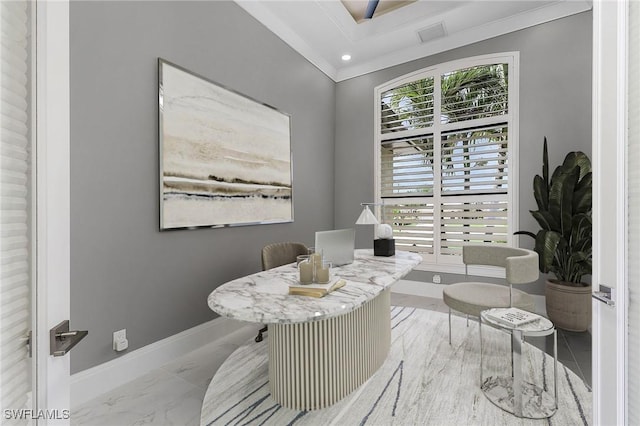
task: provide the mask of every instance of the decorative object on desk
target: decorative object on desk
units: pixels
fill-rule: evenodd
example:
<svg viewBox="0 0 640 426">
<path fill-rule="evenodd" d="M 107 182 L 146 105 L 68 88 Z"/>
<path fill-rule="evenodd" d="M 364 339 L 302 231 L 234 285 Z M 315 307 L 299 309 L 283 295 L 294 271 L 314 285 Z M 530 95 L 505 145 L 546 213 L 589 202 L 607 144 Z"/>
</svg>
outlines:
<svg viewBox="0 0 640 426">
<path fill-rule="evenodd" d="M 538 320 L 541 317 L 536 314 L 513 307 L 509 308 L 501 309 L 495 309 L 490 311 L 487 316 L 494 320 L 506 325 L 516 327 Z"/>
<path fill-rule="evenodd" d="M 289 285 L 289 294 L 292 295 L 307 296 L 312 297 L 319 298 L 323 297 L 331 292 L 336 290 L 346 285 L 346 281 L 343 279 L 335 279 L 323 284 L 324 283 L 317 283 L 305 285 Z"/>
<path fill-rule="evenodd" d="M 320 284 L 325 284 L 329 282 L 331 277 L 331 272 L 332 262 L 323 260 L 319 265 L 316 265 L 316 282 Z"/>
<path fill-rule="evenodd" d="M 299 282 L 304 285 L 305 284 L 307 285 L 313 283 L 314 279 L 314 264 L 310 257 L 309 259 L 304 260 L 298 265 L 299 273 Z"/>
<path fill-rule="evenodd" d="M 322 250 L 316 250 L 313 246 L 309 251 L 309 256 L 310 260 L 314 265 L 315 266 L 321 264 L 323 257 Z"/>
<path fill-rule="evenodd" d="M 571 152 L 567 154 L 562 165 L 558 166 L 550 177 L 546 136 L 544 142 L 542 176 L 536 175 L 533 181 L 534 196 L 539 210 L 531 212 L 541 228 L 538 232 L 519 231 L 515 234 L 527 235 L 535 239 L 535 250 L 539 256 L 539 268 L 542 273 L 554 273 L 556 280 L 547 279 L 545 291 L 547 315 L 557 327 L 571 331 L 586 331 L 591 324 L 591 285 L 582 281 L 583 276 L 592 274 L 592 176 L 590 159 L 582 152 Z"/>
<path fill-rule="evenodd" d="M 374 240 L 374 255 L 379 256 L 393 256 L 395 253 L 395 241 L 392 237 L 392 229 L 390 225 L 386 224 L 378 224 L 377 227 L 377 236 L 379 237 Z"/>
<path fill-rule="evenodd" d="M 289 222 L 293 221 L 291 145 L 290 140 L 290 116 L 262 103 L 237 93 L 162 59 L 158 59 L 160 179 L 160 230 Z"/>
<path fill-rule="evenodd" d="M 323 261 L 323 254 L 322 249 L 317 249 L 314 247 L 309 247 L 309 260 L 311 264 L 312 268 L 312 282 L 317 282 L 317 272 Z"/>
<path fill-rule="evenodd" d="M 300 268 L 299 267 L 300 263 L 304 261 L 308 261 L 309 259 L 309 255 L 298 255 L 296 258 L 296 267 Z"/>
<path fill-rule="evenodd" d="M 360 203 L 364 208 L 357 220 L 355 225 L 375 225 L 376 227 L 374 233 L 374 255 L 379 256 L 393 256 L 395 253 L 395 241 L 393 238 L 393 231 L 390 225 L 386 224 L 380 224 L 368 206 L 376 206 L 384 204 L 372 203 Z"/>
<path fill-rule="evenodd" d="M 391 226 L 387 224 L 379 224 L 377 227 L 377 235 L 379 239 L 392 239 L 393 237 L 393 231 Z"/>
<path fill-rule="evenodd" d="M 321 250 L 316 252 L 314 247 L 309 248 L 309 255 L 301 255 L 297 256 L 297 266 L 299 270 L 299 280 L 300 284 L 307 285 L 313 283 L 327 284 L 330 279 L 330 271 L 332 264 L 330 261 L 324 260 Z"/>
</svg>

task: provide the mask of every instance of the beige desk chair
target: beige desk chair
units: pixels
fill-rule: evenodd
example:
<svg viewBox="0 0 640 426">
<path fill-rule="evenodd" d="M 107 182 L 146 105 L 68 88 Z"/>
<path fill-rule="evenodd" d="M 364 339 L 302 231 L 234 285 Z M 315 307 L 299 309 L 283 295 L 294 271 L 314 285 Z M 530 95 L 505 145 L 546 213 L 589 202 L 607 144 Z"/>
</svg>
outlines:
<svg viewBox="0 0 640 426">
<path fill-rule="evenodd" d="M 307 254 L 309 249 L 302 243 L 288 242 L 282 242 L 280 243 L 274 243 L 263 247 L 261 256 L 262 262 L 262 267 L 263 271 L 287 264 L 295 262 L 298 255 Z M 256 343 L 263 340 L 263 335 L 269 327 L 265 326 L 260 329 L 255 339 Z"/>
<path fill-rule="evenodd" d="M 467 315 L 467 326 L 469 316 L 480 317 L 480 311 L 496 307 L 515 307 L 531 312 L 535 311 L 535 305 L 532 297 L 525 292 L 512 288 L 513 285 L 529 283 L 537 280 L 539 276 L 538 261 L 538 253 L 526 249 L 489 245 L 468 245 L 463 247 L 463 262 L 465 266 L 465 275 L 468 275 L 468 265 L 478 265 L 495 266 L 505 268 L 507 286 L 480 282 L 464 282 L 447 285 L 443 292 L 443 300 L 449 308 L 449 341 L 451 345 L 451 313 L 452 309 Z"/>
</svg>

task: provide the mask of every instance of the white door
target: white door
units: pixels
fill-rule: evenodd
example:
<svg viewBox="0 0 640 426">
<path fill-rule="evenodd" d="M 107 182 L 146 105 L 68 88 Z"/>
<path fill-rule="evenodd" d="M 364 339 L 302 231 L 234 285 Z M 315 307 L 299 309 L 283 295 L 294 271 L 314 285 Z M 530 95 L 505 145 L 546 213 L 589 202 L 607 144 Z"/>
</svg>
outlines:
<svg viewBox="0 0 640 426">
<path fill-rule="evenodd" d="M 625 159 L 626 133 L 626 96 L 627 90 L 626 69 L 626 28 L 628 1 L 595 0 L 593 11 L 594 25 L 593 44 L 593 159 L 594 169 L 593 286 L 595 291 L 602 285 L 612 288 L 614 305 L 608 305 L 593 298 L 593 378 L 594 412 L 593 423 L 599 425 L 625 425 L 626 369 L 626 254 L 627 226 L 626 222 Z"/>
<path fill-rule="evenodd" d="M 0 2 L 0 231 L 0 401 L 2 424 L 27 417 L 27 413 L 19 410 L 31 408 L 32 373 L 27 348 L 27 337 L 31 326 L 32 312 L 31 307 L 32 281 L 30 276 L 33 256 L 30 242 L 31 182 L 30 178 L 31 124 L 31 103 L 28 96 L 32 87 L 29 69 L 31 64 L 30 10 L 28 2 Z"/>
<path fill-rule="evenodd" d="M 10 2 L 0 1 L 1 60 L 0 109 L 0 196 L 1 225 L 0 241 L 0 337 L 2 344 L 0 355 L 0 387 L 2 424 L 25 424 L 24 420 L 37 420 L 38 424 L 69 424 L 69 355 L 55 357 L 50 355 L 49 329 L 69 317 L 69 27 L 68 1 L 40 1 L 18 0 Z M 25 338 L 29 328 L 34 331 L 32 340 L 33 358 L 28 357 Z"/>
</svg>

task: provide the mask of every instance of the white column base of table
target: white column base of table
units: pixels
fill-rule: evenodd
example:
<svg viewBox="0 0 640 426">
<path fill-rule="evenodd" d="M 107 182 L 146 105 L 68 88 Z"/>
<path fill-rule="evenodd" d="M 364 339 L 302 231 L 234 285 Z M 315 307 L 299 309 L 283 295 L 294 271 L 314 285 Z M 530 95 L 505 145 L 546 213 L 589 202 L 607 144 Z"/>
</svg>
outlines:
<svg viewBox="0 0 640 426">
<path fill-rule="evenodd" d="M 290 324 L 269 324 L 269 374 L 270 388 L 273 399 L 284 407 L 297 410 L 308 410 L 321 409 L 336 403 L 361 385 L 376 372 L 386 359 L 390 348 L 390 290 L 386 289 L 379 295 L 356 310 L 341 316 L 313 322 Z"/>
</svg>

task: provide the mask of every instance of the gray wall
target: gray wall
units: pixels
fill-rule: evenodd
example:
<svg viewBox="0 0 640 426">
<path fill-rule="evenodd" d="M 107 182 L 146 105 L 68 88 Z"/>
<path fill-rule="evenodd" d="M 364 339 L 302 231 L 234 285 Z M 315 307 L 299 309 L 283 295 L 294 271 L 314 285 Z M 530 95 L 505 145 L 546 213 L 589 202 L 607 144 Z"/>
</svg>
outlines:
<svg viewBox="0 0 640 426">
<path fill-rule="evenodd" d="M 71 325 L 89 330 L 89 337 L 72 352 L 72 372 L 77 372 L 119 356 L 111 348 L 112 332 L 126 327 L 131 351 L 217 317 L 206 305 L 207 295 L 221 283 L 260 270 L 260 247 L 272 241 L 294 240 L 312 244 L 314 230 L 333 228 L 335 83 L 232 2 L 75 2 L 70 4 L 71 95 Z M 294 160 L 295 223 L 220 229 L 159 232 L 157 97 L 157 60 L 159 56 L 292 115 L 292 145 Z"/>
<path fill-rule="evenodd" d="M 374 87 L 400 76 L 433 65 L 467 57 L 499 52 L 520 51 L 520 153 L 519 172 L 520 229 L 534 230 L 538 227 L 528 211 L 537 209 L 532 192 L 532 181 L 535 174 L 541 173 L 543 136 L 547 136 L 549 144 L 550 168 L 560 164 L 568 151 L 580 150 L 591 155 L 591 84 L 592 12 L 586 12 L 569 17 L 403 64 L 338 83 L 336 91 L 335 184 L 335 224 L 337 228 L 352 226 L 361 210 L 359 202 L 374 200 Z M 371 247 L 371 235 L 364 230 L 358 230 L 357 246 Z M 406 278 L 431 282 L 433 273 L 414 272 Z M 538 283 L 524 287 L 528 292 L 543 294 L 542 278 Z M 451 283 L 460 279 L 458 275 L 442 274 L 442 283 Z M 531 239 L 522 236 L 521 247 L 533 248 Z"/>
</svg>

